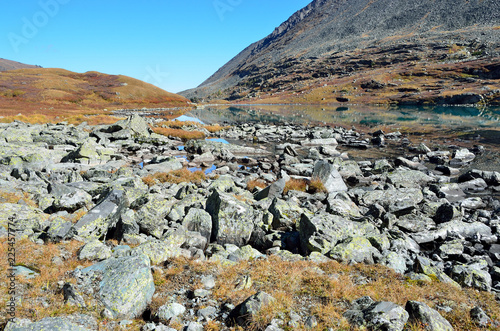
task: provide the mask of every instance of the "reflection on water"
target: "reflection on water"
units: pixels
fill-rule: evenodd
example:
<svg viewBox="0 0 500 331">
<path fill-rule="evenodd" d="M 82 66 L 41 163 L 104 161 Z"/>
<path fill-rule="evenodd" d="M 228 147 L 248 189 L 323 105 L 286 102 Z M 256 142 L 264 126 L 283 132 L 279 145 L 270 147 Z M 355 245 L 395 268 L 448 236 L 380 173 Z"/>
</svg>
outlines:
<svg viewBox="0 0 500 331">
<path fill-rule="evenodd" d="M 205 139 L 208 141 L 219 142 L 224 144 L 228 144 L 230 143 L 226 140 L 221 138 L 209 138 Z"/>
<path fill-rule="evenodd" d="M 183 115 L 178 117 L 174 119 L 173 120 L 173 121 L 190 122 L 194 122 L 202 124 L 206 124 L 199 119 L 198 118 L 185 115 Z"/>
<path fill-rule="evenodd" d="M 283 105 L 246 105 L 244 106 L 233 106 L 207 107 L 202 110 L 191 111 L 190 116 L 196 117 L 207 123 L 219 123 L 226 122 L 230 124 L 241 123 L 261 123 L 268 124 L 287 123 L 298 124 L 343 126 L 349 128 L 353 126 L 370 132 L 375 128 L 387 131 L 399 131 L 410 134 L 415 133 L 433 135 L 464 136 L 468 134 L 481 136 L 482 132 L 488 131 L 488 143 L 500 144 L 500 107 L 429 107 L 424 106 L 418 107 L 347 106 Z M 495 135 L 496 139 L 490 139 Z M 477 143 L 487 143 L 481 141 Z"/>
</svg>

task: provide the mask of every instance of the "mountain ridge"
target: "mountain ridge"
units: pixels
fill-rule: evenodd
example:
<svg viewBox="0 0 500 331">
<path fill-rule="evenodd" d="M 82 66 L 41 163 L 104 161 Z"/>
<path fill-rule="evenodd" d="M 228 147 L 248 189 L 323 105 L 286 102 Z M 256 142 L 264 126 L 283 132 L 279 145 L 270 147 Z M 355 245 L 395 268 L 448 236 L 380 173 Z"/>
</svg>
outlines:
<svg viewBox="0 0 500 331">
<path fill-rule="evenodd" d="M 268 71 L 287 61 L 302 61 L 317 58 L 325 59 L 342 52 L 352 52 L 351 58 L 356 58 L 359 52 L 372 48 L 377 52 L 399 45 L 399 51 L 404 50 L 405 44 L 414 44 L 426 47 L 432 44 L 442 43 L 441 47 L 448 45 L 478 43 L 471 51 L 477 55 L 467 57 L 461 60 L 474 60 L 481 51 L 481 58 L 497 58 L 500 52 L 498 47 L 500 39 L 497 25 L 500 21 L 500 3 L 491 0 L 477 1 L 424 0 L 420 1 L 358 0 L 351 1 L 339 0 L 316 0 L 294 14 L 265 38 L 250 45 L 210 77 L 197 88 L 181 92 L 180 94 L 193 99 L 215 99 L 240 100 L 257 91 L 250 89 L 246 91 L 237 87 L 263 77 L 263 86 L 271 78 Z M 445 48 L 439 51 L 431 49 L 432 52 L 446 55 L 450 50 Z M 368 60 L 372 53 L 364 53 Z M 426 55 L 424 51 L 420 56 L 425 60 Z"/>
</svg>

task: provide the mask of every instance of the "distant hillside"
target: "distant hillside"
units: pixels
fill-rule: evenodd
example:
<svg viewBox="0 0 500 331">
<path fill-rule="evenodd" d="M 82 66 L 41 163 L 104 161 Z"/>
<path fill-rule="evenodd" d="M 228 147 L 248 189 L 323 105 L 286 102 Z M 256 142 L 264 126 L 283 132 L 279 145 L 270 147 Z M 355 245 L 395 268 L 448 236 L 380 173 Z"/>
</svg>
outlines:
<svg viewBox="0 0 500 331">
<path fill-rule="evenodd" d="M 380 98 L 374 99 L 368 96 L 359 99 L 359 94 L 368 89 L 388 90 L 382 101 L 391 103 L 420 102 L 435 102 L 441 97 L 444 103 L 450 95 L 457 93 L 454 78 L 488 79 L 486 82 L 464 81 L 460 82 L 469 93 L 478 94 L 476 86 L 497 84 L 495 71 L 497 67 L 491 68 L 486 67 L 500 63 L 500 2 L 496 0 L 316 0 L 293 15 L 267 37 L 251 45 L 226 64 L 197 88 L 179 93 L 187 97 L 201 100 L 222 99 L 246 102 L 268 100 L 279 102 L 328 102 L 338 99 L 359 102 L 381 102 Z M 400 78 L 412 76 L 413 66 L 419 72 L 426 68 L 435 71 L 428 83 L 433 85 L 441 82 L 443 95 L 404 96 L 413 93 L 425 93 L 424 82 Z M 342 93 L 332 88 L 307 98 L 296 98 L 293 93 L 308 93 L 323 86 L 340 85 Z M 373 75 L 380 80 L 373 83 L 364 80 Z M 350 83 L 337 80 L 354 76 Z M 452 76 L 447 69 L 447 62 L 454 71 Z M 458 65 L 470 61 L 471 65 Z M 476 67 L 478 74 L 473 74 Z"/>
<path fill-rule="evenodd" d="M 40 68 L 40 66 L 30 65 L 25 64 L 18 62 L 8 60 L 0 58 L 0 72 L 12 70 L 21 69 Z"/>
<path fill-rule="evenodd" d="M 0 72 L 0 110 L 69 109 L 86 109 L 93 110 L 131 108 L 158 108 L 187 106 L 188 100 L 181 96 L 167 92 L 157 87 L 139 80 L 125 76 L 117 75 L 109 75 L 96 72 L 76 73 L 62 69 L 23 69 Z"/>
</svg>

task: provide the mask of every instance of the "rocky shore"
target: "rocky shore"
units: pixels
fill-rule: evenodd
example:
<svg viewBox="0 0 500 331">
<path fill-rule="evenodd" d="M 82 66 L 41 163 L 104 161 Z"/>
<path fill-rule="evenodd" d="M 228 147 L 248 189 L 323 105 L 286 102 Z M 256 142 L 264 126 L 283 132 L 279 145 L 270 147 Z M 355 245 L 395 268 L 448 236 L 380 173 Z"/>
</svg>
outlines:
<svg viewBox="0 0 500 331">
<path fill-rule="evenodd" d="M 134 329 L 134 320 L 140 320 L 140 330 L 205 330 L 215 321 L 220 329 L 249 325 L 264 307 L 278 300 L 244 277 L 234 291 L 246 289 L 254 293 L 239 302 L 227 302 L 213 296 L 212 289 L 222 286 L 218 274 L 209 270 L 196 276 L 197 290 L 184 283 L 176 293 L 158 293 L 157 280 L 165 278 L 172 260 L 183 258 L 197 263 L 214 262 L 223 269 L 244 261 L 285 261 L 293 263 L 308 262 L 319 265 L 333 260 L 349 266 L 360 263 L 388 267 L 410 284 L 444 283 L 460 289 L 472 289 L 495 294 L 500 292 L 500 201 L 493 198 L 500 190 L 500 173 L 465 169 L 484 150 L 480 145 L 471 150 L 454 146 L 433 150 L 422 144 L 415 146 L 398 132 L 364 134 L 342 128 L 320 127 L 310 128 L 286 123 L 278 126 L 241 124 L 219 132 L 217 137 L 254 144 L 250 147 L 209 140 L 183 141 L 154 134 L 148 125 L 156 121 L 135 115 L 112 125 L 98 126 L 57 124 L 31 125 L 18 122 L 0 125 L 0 213 L 0 239 L 6 242 L 8 222 L 15 224 L 17 242 L 28 239 L 41 247 L 78 241 L 78 260 L 89 262 L 86 267 L 77 267 L 58 282 L 59 294 L 66 303 L 80 310 L 76 313 L 38 319 L 17 318 L 7 323 L 5 330 L 97 330 L 105 319 L 108 329 Z M 405 305 L 364 296 L 344 304 L 341 319 L 352 326 L 381 330 L 402 330 L 411 323 L 430 326 L 429 330 L 453 330 L 452 321 L 447 321 L 441 312 L 420 301 L 408 300 Z M 317 317 L 309 311 L 277 315 L 261 328 L 266 330 L 313 329 L 318 326 Z M 402 149 L 402 156 L 398 158 L 354 161 L 349 158 L 349 149 L 380 149 L 389 143 Z M 174 183 L 160 180 L 162 174 L 187 168 L 207 171 L 206 177 L 194 182 Z M 467 309 L 476 326 L 499 327 L 499 323 L 477 303 Z M 41 271 L 19 265 L 14 268 L 19 277 L 39 277 Z M 159 296 L 168 296 L 163 305 L 153 308 L 150 303 Z M 336 277 L 315 266 L 312 272 L 327 278 Z M 54 254 L 53 263 L 65 264 L 65 254 Z M 303 184 L 303 190 L 293 189 L 291 182 Z M 5 196 L 22 196 L 18 201 L 9 201 Z M 443 311 L 454 310 L 449 304 L 442 304 Z M 20 293 L 28 288 L 28 283 L 21 286 Z M 339 325 L 328 325 L 333 331 Z"/>
</svg>

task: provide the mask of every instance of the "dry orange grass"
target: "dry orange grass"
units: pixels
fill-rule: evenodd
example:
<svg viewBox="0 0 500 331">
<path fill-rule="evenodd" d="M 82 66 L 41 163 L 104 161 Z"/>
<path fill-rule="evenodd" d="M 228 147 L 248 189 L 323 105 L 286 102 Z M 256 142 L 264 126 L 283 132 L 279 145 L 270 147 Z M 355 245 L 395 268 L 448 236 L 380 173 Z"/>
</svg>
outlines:
<svg viewBox="0 0 500 331">
<path fill-rule="evenodd" d="M 466 289 L 461 291 L 449 285 L 437 282 L 428 283 L 408 281 L 405 277 L 385 267 L 360 264 L 349 266 L 332 261 L 320 264 L 305 261 L 293 262 L 283 261 L 279 258 L 271 256 L 266 260 L 256 260 L 249 262 L 240 262 L 233 265 L 223 265 L 219 263 L 201 263 L 184 259 L 170 260 L 163 275 L 158 274 L 154 277 L 158 293 L 171 293 L 188 284 L 190 279 L 197 279 L 200 274 L 212 274 L 216 276 L 216 285 L 212 292 L 213 297 L 220 302 L 226 302 L 237 305 L 258 291 L 266 292 L 275 298 L 273 304 L 260 311 L 245 329 L 252 330 L 264 329 L 274 318 L 284 319 L 285 325 L 289 322 L 289 313 L 302 311 L 317 318 L 318 326 L 313 330 L 324 330 L 329 327 L 339 330 L 348 330 L 353 329 L 343 317 L 343 313 L 347 310 L 350 302 L 363 296 L 369 296 L 378 301 L 389 301 L 404 306 L 409 299 L 423 302 L 434 308 L 438 305 L 448 305 L 454 310 L 449 313 L 440 312 L 458 330 L 472 330 L 477 328 L 470 319 L 469 310 L 478 304 L 494 319 L 500 318 L 500 307 L 493 294 Z M 247 288 L 236 288 L 243 277 L 251 277 L 252 285 Z M 408 324 L 409 330 L 424 330 L 422 326 Z M 190 291 L 202 287 L 198 282 L 191 282 Z M 154 305 L 158 307 L 167 301 L 166 296 Z M 359 279 L 363 279 L 363 285 L 358 284 Z M 300 325 L 297 329 L 303 329 L 305 325 Z"/>
<path fill-rule="evenodd" d="M 321 181 L 317 178 L 313 178 L 309 180 L 305 179 L 298 179 L 292 178 L 287 182 L 285 186 L 284 193 L 286 193 L 291 190 L 306 192 L 313 194 L 318 193 L 325 193 L 326 189 Z"/>
<path fill-rule="evenodd" d="M 36 208 L 38 207 L 37 203 L 32 200 L 29 194 L 30 193 L 24 192 L 20 193 L 18 192 L 14 193 L 12 192 L 0 191 L 0 203 L 10 203 L 14 204 L 18 203 L 22 200 L 27 205 Z"/>
<path fill-rule="evenodd" d="M 262 189 L 267 187 L 266 183 L 263 180 L 257 179 L 253 180 L 251 180 L 247 182 L 247 190 L 250 190 L 248 191 L 253 192 L 256 188 L 260 188 Z"/>
<path fill-rule="evenodd" d="M 205 139 L 205 134 L 199 131 L 188 131 L 180 129 L 169 128 L 157 127 L 153 127 L 152 129 L 155 133 L 163 135 L 169 137 L 176 137 L 180 138 L 184 140 L 201 139 Z"/>
<path fill-rule="evenodd" d="M 145 184 L 149 186 L 152 186 L 158 183 L 170 183 L 177 184 L 185 182 L 194 183 L 200 183 L 206 179 L 206 174 L 202 171 L 198 171 L 192 172 L 185 168 L 178 170 L 167 173 L 158 173 L 141 178 Z"/>
<path fill-rule="evenodd" d="M 155 125 L 159 127 L 168 128 L 181 129 L 185 127 L 190 127 L 203 128 L 212 133 L 218 132 L 220 131 L 229 128 L 226 126 L 222 126 L 217 124 L 211 125 L 207 125 L 192 121 L 180 121 L 171 120 L 167 121 L 163 121 Z"/>
<path fill-rule="evenodd" d="M 59 289 L 57 281 L 66 281 L 68 278 L 68 272 L 73 271 L 78 265 L 87 266 L 92 264 L 88 262 L 78 261 L 76 255 L 78 249 L 82 246 L 81 242 L 74 241 L 65 243 L 57 244 L 38 245 L 28 240 L 22 240 L 15 243 L 17 265 L 22 265 L 38 272 L 40 275 L 33 279 L 26 279 L 22 277 L 17 277 L 16 293 L 21 300 L 16 312 L 18 318 L 28 318 L 34 320 L 38 320 L 46 317 L 83 312 L 78 308 L 65 305 L 63 301 L 63 296 Z M 5 239 L 0 244 L 0 271 L 2 275 L 7 275 L 7 251 L 8 245 Z M 52 258 L 62 254 L 67 256 L 62 265 L 57 265 L 52 262 Z M 0 282 L 0 293 L 4 299 L 7 292 L 6 282 Z M 49 304 L 45 308 L 42 304 L 42 300 Z M 98 317 L 98 312 L 94 312 L 96 317 Z M 92 313 L 88 309 L 85 313 Z"/>
<path fill-rule="evenodd" d="M 47 115 L 41 114 L 33 114 L 31 115 L 26 115 L 6 116 L 0 118 L 0 123 L 11 123 L 15 121 L 20 121 L 25 123 L 34 124 L 40 124 L 51 123 L 53 124 L 63 122 L 68 122 L 69 124 L 78 125 L 84 122 L 90 125 L 106 125 L 113 124 L 122 119 L 121 117 L 117 117 L 104 114 L 95 115 L 77 114 L 79 115 L 66 114 L 68 115 L 52 114 Z"/>
</svg>

